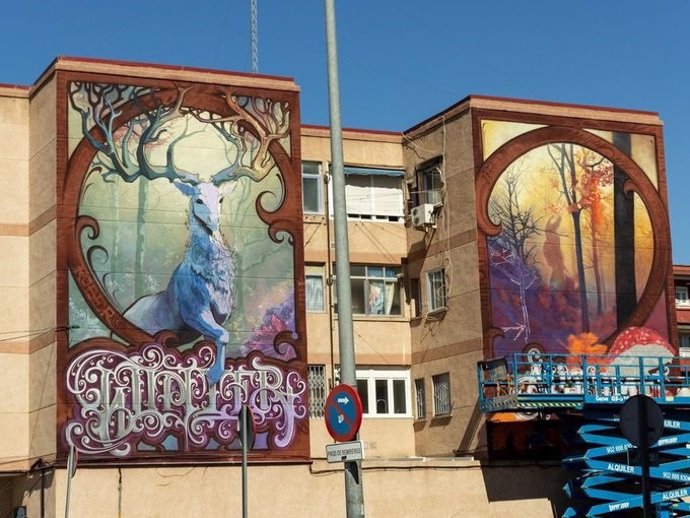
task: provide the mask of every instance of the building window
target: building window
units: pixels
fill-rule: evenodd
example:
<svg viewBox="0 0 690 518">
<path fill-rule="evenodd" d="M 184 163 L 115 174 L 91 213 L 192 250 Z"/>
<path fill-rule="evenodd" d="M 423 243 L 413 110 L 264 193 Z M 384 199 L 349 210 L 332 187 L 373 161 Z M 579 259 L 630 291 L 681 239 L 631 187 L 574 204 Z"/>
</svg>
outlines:
<svg viewBox="0 0 690 518">
<path fill-rule="evenodd" d="M 357 265 L 351 265 L 351 280 L 352 310 L 353 314 L 374 316 L 378 315 L 382 316 L 401 315 L 400 292 L 398 277 L 401 271 L 401 267 Z"/>
<path fill-rule="evenodd" d="M 357 370 L 357 387 L 363 407 L 363 414 L 370 416 L 410 416 L 410 411 L 408 398 L 409 388 L 409 370 L 368 369 L 366 370 Z"/>
<path fill-rule="evenodd" d="M 428 277 L 429 310 L 430 311 L 445 309 L 447 301 L 447 295 L 445 273 L 445 269 L 441 268 L 430 271 L 427 275 Z"/>
<path fill-rule="evenodd" d="M 403 172 L 396 170 L 384 170 L 364 168 L 346 167 L 345 172 L 346 176 L 345 180 L 346 202 L 348 217 L 360 219 L 387 221 L 402 221 L 403 215 L 403 199 L 402 180 Z"/>
<path fill-rule="evenodd" d="M 423 378 L 415 379 L 415 386 L 416 408 L 416 419 L 426 419 L 426 402 L 425 383 Z"/>
<path fill-rule="evenodd" d="M 688 292 L 688 286 L 675 286 L 675 293 L 676 305 L 681 306 L 690 306 L 690 300 Z"/>
<path fill-rule="evenodd" d="M 441 204 L 443 200 L 443 183 L 441 171 L 442 159 L 439 157 L 422 163 L 416 170 L 417 190 L 416 200 L 418 205 L 425 204 L 430 204 L 434 205 Z"/>
<path fill-rule="evenodd" d="M 306 266 L 305 279 L 306 307 L 307 312 L 323 312 L 325 309 L 324 294 L 324 276 L 322 267 L 314 266 Z"/>
<path fill-rule="evenodd" d="M 445 416 L 450 415 L 451 410 L 450 383 L 450 377 L 448 372 L 443 374 L 437 375 L 432 377 L 433 391 L 434 416 Z"/>
<path fill-rule="evenodd" d="M 409 294 L 412 316 L 413 317 L 419 317 L 421 314 L 421 299 L 420 282 L 418 278 L 409 278 Z"/>
<path fill-rule="evenodd" d="M 679 337 L 680 341 L 679 356 L 683 358 L 690 358 L 690 334 L 680 334 Z"/>
<path fill-rule="evenodd" d="M 314 213 L 323 214 L 323 201 L 321 175 L 321 164 L 318 162 L 302 162 L 302 185 L 303 207 L 304 213 Z"/>
<path fill-rule="evenodd" d="M 327 394 L 326 393 L 326 373 L 324 365 L 308 365 L 308 372 L 309 406 L 309 417 L 319 418 L 324 416 L 325 403 Z"/>
</svg>

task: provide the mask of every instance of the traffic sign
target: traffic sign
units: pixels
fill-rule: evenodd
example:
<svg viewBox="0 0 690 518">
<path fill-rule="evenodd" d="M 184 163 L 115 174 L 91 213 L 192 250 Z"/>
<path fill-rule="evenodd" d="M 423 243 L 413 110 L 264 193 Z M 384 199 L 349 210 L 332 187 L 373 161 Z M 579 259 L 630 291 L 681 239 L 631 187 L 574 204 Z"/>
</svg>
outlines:
<svg viewBox="0 0 690 518">
<path fill-rule="evenodd" d="M 355 461 L 363 459 L 363 446 L 362 441 L 352 441 L 350 442 L 339 443 L 326 445 L 327 461 L 330 463 Z"/>
<path fill-rule="evenodd" d="M 246 443 L 247 449 L 252 449 L 255 441 L 255 421 L 254 416 L 249 406 L 245 404 L 241 408 L 237 423 L 237 430 L 240 442 L 241 445 L 244 437 L 246 436 Z"/>
<path fill-rule="evenodd" d="M 629 398 L 622 407 L 620 413 L 620 421 L 619 426 L 624 437 L 632 444 L 636 446 L 642 446 L 642 441 L 648 446 L 652 445 L 663 435 L 664 429 L 664 415 L 659 405 L 651 398 L 645 395 L 639 394 Z"/>
<path fill-rule="evenodd" d="M 355 438 L 361 424 L 362 416 L 362 404 L 356 389 L 347 384 L 341 384 L 333 388 L 327 398 L 325 408 L 325 418 L 327 428 L 330 434 L 336 441 L 343 442 L 350 441 Z"/>
</svg>

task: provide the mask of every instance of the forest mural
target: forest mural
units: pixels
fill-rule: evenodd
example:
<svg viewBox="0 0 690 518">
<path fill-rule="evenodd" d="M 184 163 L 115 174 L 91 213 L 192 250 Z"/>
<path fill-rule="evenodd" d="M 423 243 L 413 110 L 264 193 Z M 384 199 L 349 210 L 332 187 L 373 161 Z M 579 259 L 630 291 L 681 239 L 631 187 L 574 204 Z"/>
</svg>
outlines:
<svg viewBox="0 0 690 518">
<path fill-rule="evenodd" d="M 304 310 L 296 279 L 302 279 L 301 211 L 299 174 L 297 97 L 293 92 L 167 82 L 124 84 L 72 77 L 65 83 L 66 130 L 61 241 L 68 330 L 58 359 L 63 375 L 58 387 L 65 409 L 59 424 L 59 444 L 65 449 L 74 446 L 85 458 L 138 459 L 156 456 L 173 459 L 231 455 L 238 449 L 237 420 L 242 405 L 248 405 L 255 420 L 257 453 L 278 456 L 308 456 Z"/>
<path fill-rule="evenodd" d="M 626 364 L 632 357 L 644 355 L 670 357 L 676 354 L 671 342 L 667 300 L 667 283 L 670 265 L 668 224 L 662 173 L 659 166 L 656 133 L 639 129 L 640 133 L 600 128 L 591 129 L 486 119 L 481 121 L 482 163 L 478 176 L 478 219 L 485 238 L 485 257 L 489 295 L 490 342 L 487 356 L 510 356 L 514 353 L 528 353 L 536 362 L 543 353 L 605 355 L 610 365 Z"/>
</svg>

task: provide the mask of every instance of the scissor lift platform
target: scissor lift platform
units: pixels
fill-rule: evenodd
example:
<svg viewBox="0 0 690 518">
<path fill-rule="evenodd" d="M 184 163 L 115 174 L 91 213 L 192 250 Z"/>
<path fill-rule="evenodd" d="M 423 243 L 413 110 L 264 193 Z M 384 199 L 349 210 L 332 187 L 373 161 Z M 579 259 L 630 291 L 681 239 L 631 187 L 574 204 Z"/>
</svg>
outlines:
<svg viewBox="0 0 690 518">
<path fill-rule="evenodd" d="M 644 394 L 659 404 L 664 413 L 664 434 L 650 449 L 655 461 L 649 472 L 652 486 L 651 500 L 658 518 L 690 516 L 690 361 L 684 358 L 670 357 L 606 357 L 519 353 L 510 358 L 499 358 L 478 362 L 479 401 L 481 410 L 486 413 L 509 412 L 577 415 L 581 423 L 576 433 L 582 445 L 581 451 L 563 459 L 563 467 L 576 474 L 564 488 L 572 503 L 563 516 L 569 518 L 611 516 L 627 516 L 643 507 L 643 499 L 640 492 L 642 471 L 634 457 L 635 449 L 619 430 L 619 413 L 623 403 L 631 396 Z"/>
</svg>

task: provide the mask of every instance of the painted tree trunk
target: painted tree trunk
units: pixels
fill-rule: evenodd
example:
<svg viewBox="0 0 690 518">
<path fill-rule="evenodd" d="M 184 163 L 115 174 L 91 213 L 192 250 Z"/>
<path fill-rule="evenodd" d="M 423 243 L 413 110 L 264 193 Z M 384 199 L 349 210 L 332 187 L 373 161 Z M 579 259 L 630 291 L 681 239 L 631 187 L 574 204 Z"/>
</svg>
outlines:
<svg viewBox="0 0 690 518">
<path fill-rule="evenodd" d="M 636 287 L 634 216 L 634 193 L 625 193 L 624 185 L 628 178 L 625 172 L 619 168 L 614 166 L 614 219 L 615 253 L 616 305 L 617 322 L 619 326 L 625 322 L 635 308 L 637 302 Z M 613 144 L 629 156 L 631 152 L 631 142 L 629 134 L 613 133 Z"/>
<path fill-rule="evenodd" d="M 135 300 L 137 300 L 147 293 L 144 275 L 145 241 L 145 219 L 147 207 L 148 181 L 138 181 L 138 200 L 137 223 L 135 257 L 134 279 L 135 293 Z"/>
</svg>

